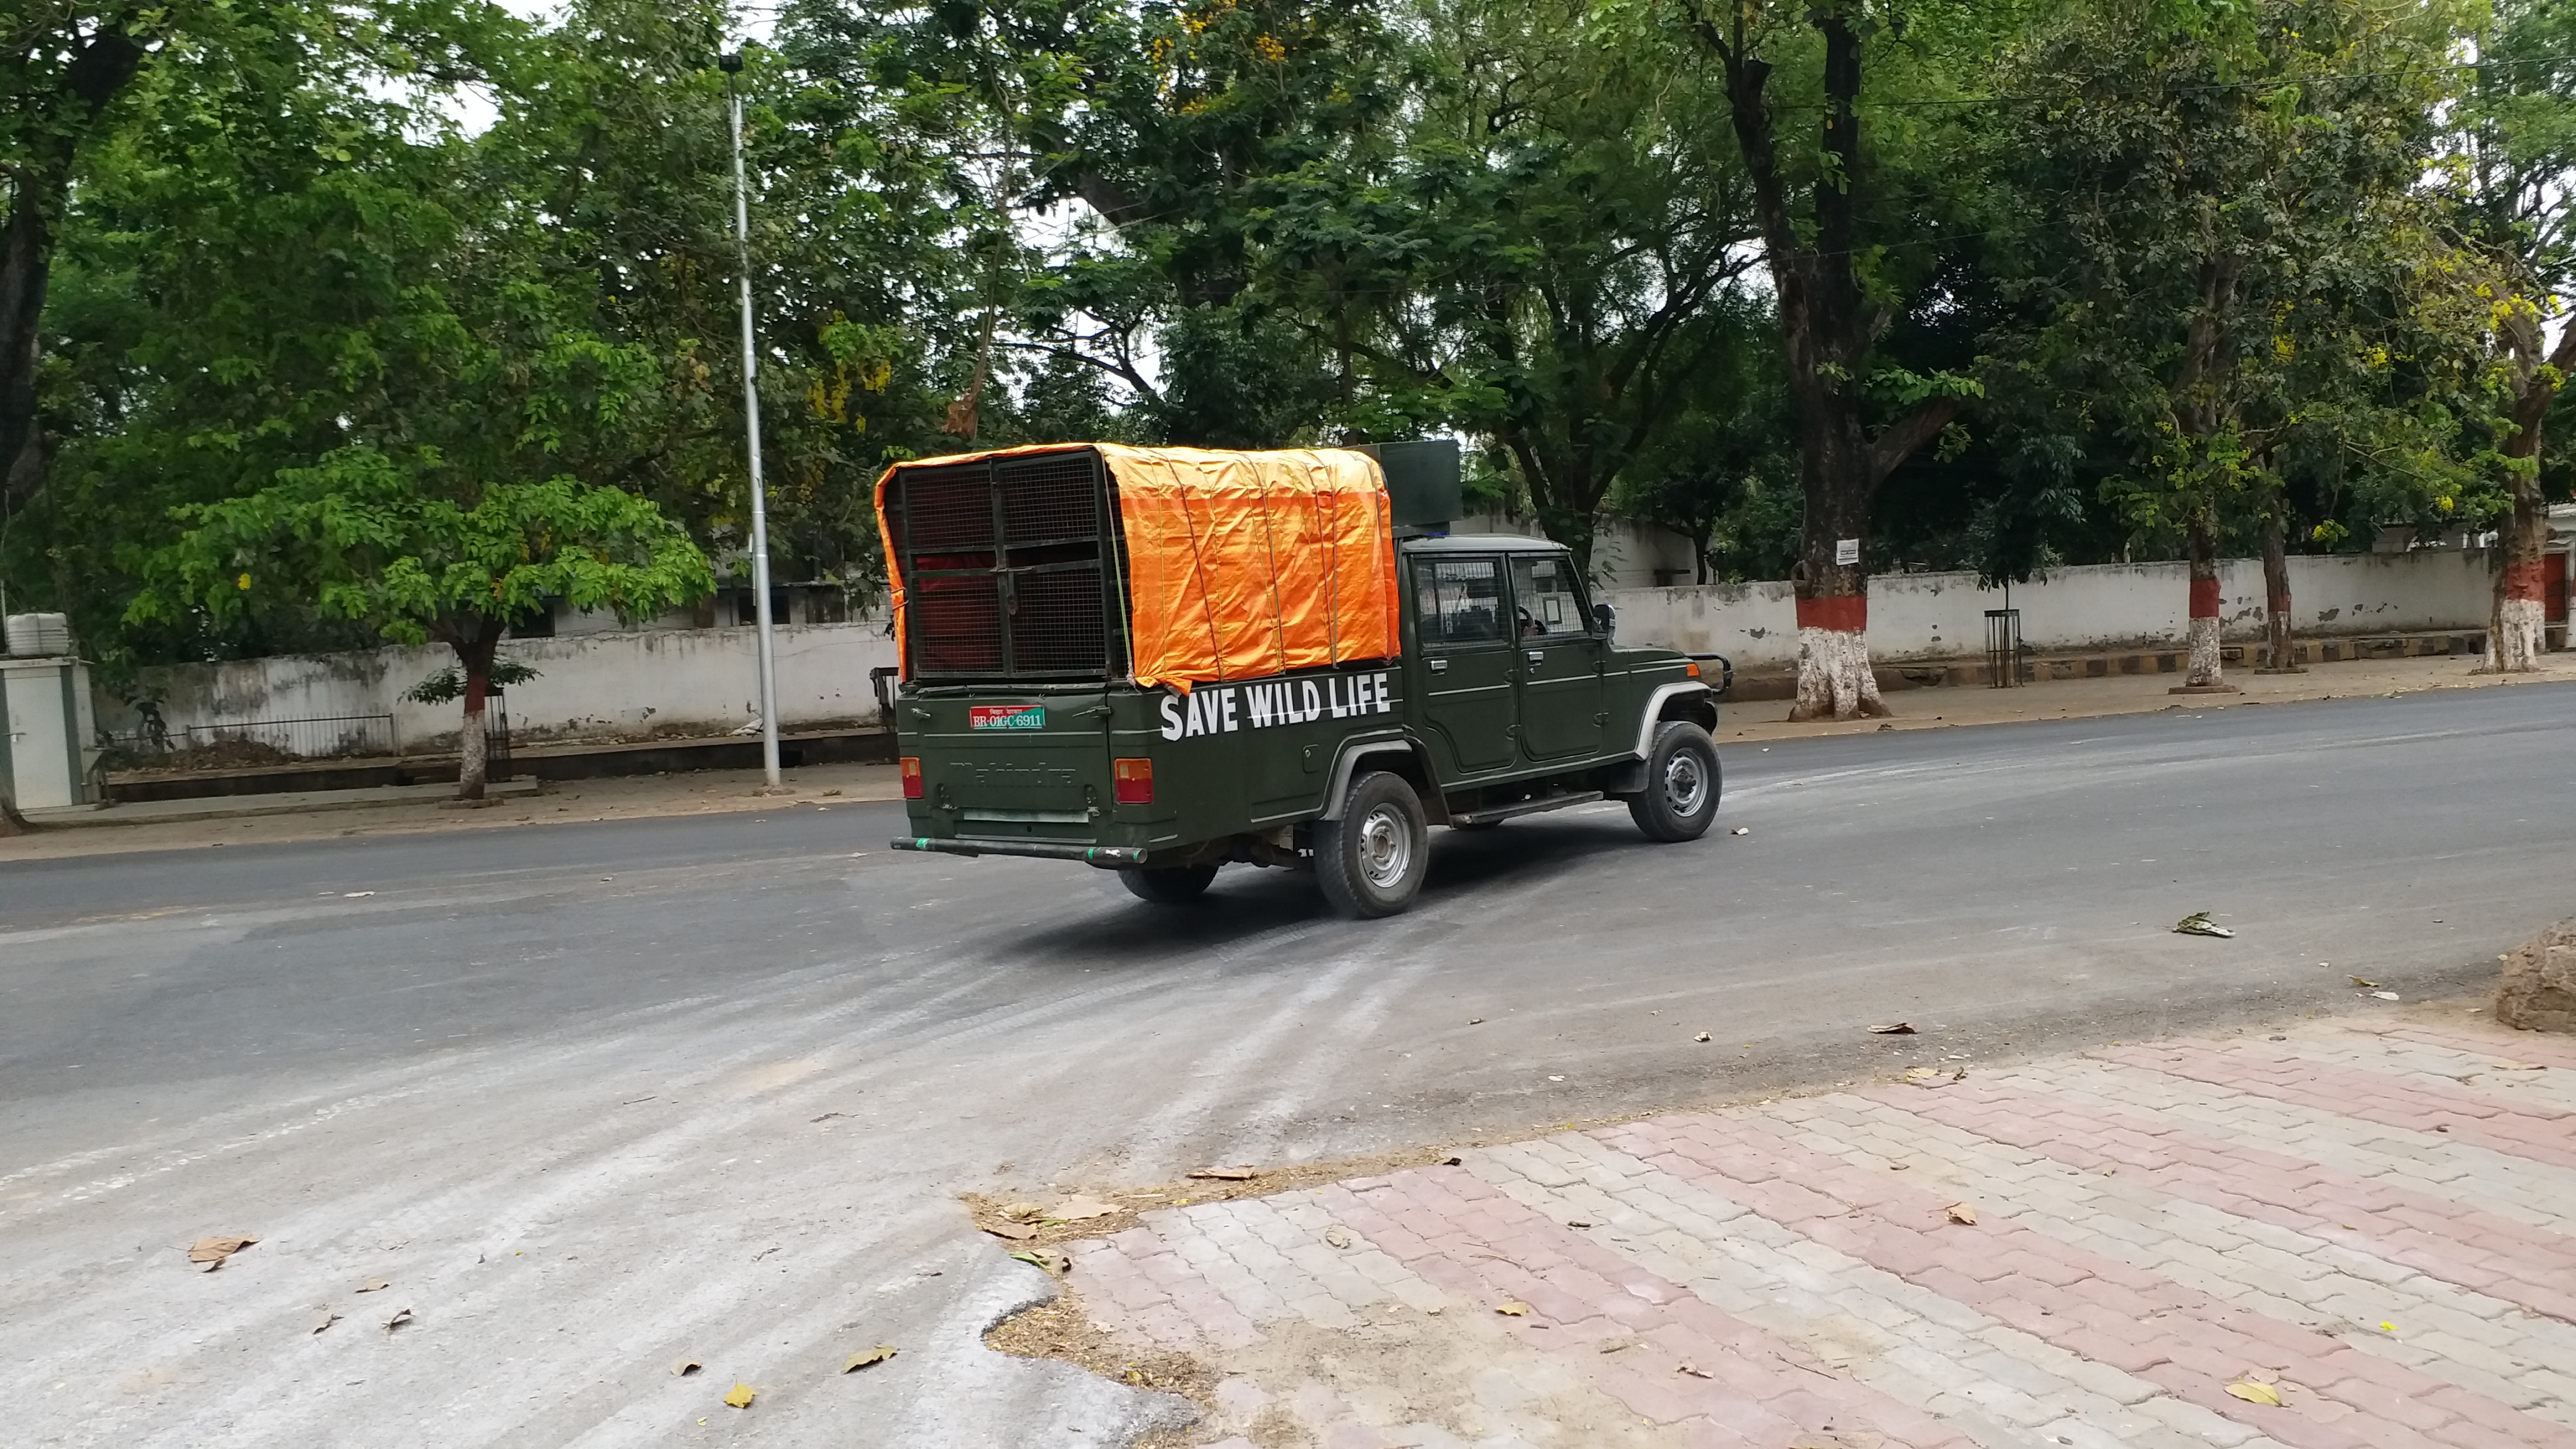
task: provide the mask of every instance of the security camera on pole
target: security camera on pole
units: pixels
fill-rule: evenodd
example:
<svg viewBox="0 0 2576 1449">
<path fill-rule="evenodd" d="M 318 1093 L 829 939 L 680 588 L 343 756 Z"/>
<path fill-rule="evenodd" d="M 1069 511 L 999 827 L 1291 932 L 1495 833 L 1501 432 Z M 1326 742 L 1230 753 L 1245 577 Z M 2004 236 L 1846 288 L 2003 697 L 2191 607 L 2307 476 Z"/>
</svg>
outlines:
<svg viewBox="0 0 2576 1449">
<path fill-rule="evenodd" d="M 719 65 L 727 79 L 734 178 L 736 185 L 736 232 L 740 285 L 743 379 L 751 498 L 752 537 L 751 554 L 758 637 L 759 699 L 765 790 L 781 789 L 769 564 L 756 376 L 756 347 L 748 237 L 747 187 L 742 151 L 742 105 L 736 81 L 744 63 L 739 51 L 720 54 Z"/>
</svg>

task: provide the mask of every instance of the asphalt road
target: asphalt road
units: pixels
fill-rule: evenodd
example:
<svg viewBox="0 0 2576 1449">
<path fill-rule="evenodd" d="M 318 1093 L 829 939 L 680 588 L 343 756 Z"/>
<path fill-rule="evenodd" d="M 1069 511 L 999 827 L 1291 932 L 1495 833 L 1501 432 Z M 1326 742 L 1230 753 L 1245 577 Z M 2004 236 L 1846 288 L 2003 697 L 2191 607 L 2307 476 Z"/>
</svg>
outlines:
<svg viewBox="0 0 2576 1449">
<path fill-rule="evenodd" d="M 1304 877 L 1233 868 L 1198 907 L 1151 908 L 1079 866 L 892 854 L 893 807 L 857 806 L 0 865 L 0 1361 L 20 1363 L 8 1439 L 45 1444 L 686 1444 L 704 1441 L 965 1446 L 1117 1443 L 1158 1410 L 1149 1395 L 980 1349 L 980 1329 L 1047 1286 L 970 1226 L 953 1193 L 1160 1181 L 1198 1165 L 1343 1157 L 1881 1073 L 1918 1061 L 1985 1061 L 2258 1018 L 2386 1008 L 2350 986 L 2359 973 L 2412 1000 L 2482 989 L 2501 949 L 2571 912 L 2576 688 L 2535 686 L 2076 722 L 1834 738 L 1730 749 L 1721 832 L 1689 846 L 1648 845 L 1612 805 L 1437 838 L 1431 886 L 1412 914 L 1368 925 L 1329 919 Z M 184 1246 L 215 1231 L 263 1239 L 211 1275 L 189 1271 Z M 883 1341 L 904 1350 L 890 1365 L 842 1377 L 847 1353 Z M 2170 933 L 2196 909 L 2237 930 L 2227 942 Z M 735 1379 L 762 1390 L 748 1412 L 717 1404 Z"/>
</svg>

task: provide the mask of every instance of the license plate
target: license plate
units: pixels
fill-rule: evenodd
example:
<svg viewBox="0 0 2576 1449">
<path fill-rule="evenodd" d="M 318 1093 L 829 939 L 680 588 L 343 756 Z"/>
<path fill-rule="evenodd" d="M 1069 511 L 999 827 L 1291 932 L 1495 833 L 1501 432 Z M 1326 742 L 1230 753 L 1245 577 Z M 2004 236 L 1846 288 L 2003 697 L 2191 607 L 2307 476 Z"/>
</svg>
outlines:
<svg viewBox="0 0 2576 1449">
<path fill-rule="evenodd" d="M 1006 706 L 970 706 L 969 717 L 970 730 L 1042 730 L 1045 726 L 1045 707 L 1038 705 L 1010 705 Z"/>
</svg>

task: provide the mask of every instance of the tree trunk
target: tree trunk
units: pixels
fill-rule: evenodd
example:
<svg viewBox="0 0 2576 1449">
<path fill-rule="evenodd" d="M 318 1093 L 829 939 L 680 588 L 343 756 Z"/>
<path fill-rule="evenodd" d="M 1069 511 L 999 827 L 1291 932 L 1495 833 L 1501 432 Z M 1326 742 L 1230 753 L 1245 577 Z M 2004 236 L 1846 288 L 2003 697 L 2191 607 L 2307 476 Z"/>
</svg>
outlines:
<svg viewBox="0 0 2576 1449">
<path fill-rule="evenodd" d="M 2506 334 L 2518 375 L 2512 411 L 2515 429 L 2503 445 L 2513 509 L 2500 534 L 2501 557 L 2492 600 L 2485 669 L 2490 672 L 2531 672 L 2545 651 L 2545 553 L 2548 536 L 2547 503 L 2538 474 L 2545 418 L 2561 376 L 2576 363 L 2576 320 L 2569 323 L 2545 362 L 2533 364 L 2541 341 L 2536 319 L 2519 318 Z"/>
<path fill-rule="evenodd" d="M 2223 685 L 2220 639 L 2221 591 L 2218 572 L 2218 543 L 2215 519 L 2203 511 L 2192 518 L 2186 528 L 2189 563 L 2189 658 L 2185 687 L 2216 687 Z"/>
<path fill-rule="evenodd" d="M 1962 406 L 1956 397 L 1931 398 L 1871 438 L 1865 426 L 1857 384 L 1887 311 L 1869 298 L 1857 275 L 1857 195 L 1862 162 L 1855 102 L 1861 85 L 1861 40 L 1846 12 L 1822 6 L 1809 13 L 1824 42 L 1821 151 L 1833 159 L 1836 176 L 1813 187 L 1813 234 L 1803 239 L 1792 220 L 1765 88 L 1772 67 L 1753 53 L 1747 30 L 1749 6 L 1736 6 L 1724 28 L 1693 5 L 1694 30 L 1725 67 L 1731 119 L 1744 158 L 1774 283 L 1798 431 L 1805 514 L 1801 560 L 1795 573 L 1800 647 L 1794 720 L 1887 715 L 1868 660 L 1865 638 L 1868 578 L 1862 557 L 1875 489 L 1888 474 L 1948 425 Z"/>
<path fill-rule="evenodd" d="M 80 142 L 111 101 L 134 78 L 146 54 L 144 43 L 127 31 L 139 13 L 129 7 L 110 14 L 86 37 L 36 37 L 37 44 L 60 42 L 72 50 L 59 92 L 37 99 L 36 144 L 23 154 L 0 159 L 9 194 L 5 230 L 0 230 L 0 516 L 14 512 L 37 487 L 43 475 L 44 449 L 37 416 L 41 318 L 48 285 L 54 222 L 71 187 Z"/>
<path fill-rule="evenodd" d="M 2291 622 L 2291 596 L 2287 570 L 2285 516 L 2288 500 L 2277 497 L 2266 521 L 2263 558 L 2266 594 L 2269 667 L 2272 672 L 2304 672 L 2298 663 Z"/>
<path fill-rule="evenodd" d="M 472 631 L 454 644 L 464 676 L 463 717 L 459 742 L 459 775 L 457 800 L 478 801 L 485 799 L 488 767 L 485 722 L 492 664 L 503 627 L 496 622 L 478 621 Z"/>
</svg>

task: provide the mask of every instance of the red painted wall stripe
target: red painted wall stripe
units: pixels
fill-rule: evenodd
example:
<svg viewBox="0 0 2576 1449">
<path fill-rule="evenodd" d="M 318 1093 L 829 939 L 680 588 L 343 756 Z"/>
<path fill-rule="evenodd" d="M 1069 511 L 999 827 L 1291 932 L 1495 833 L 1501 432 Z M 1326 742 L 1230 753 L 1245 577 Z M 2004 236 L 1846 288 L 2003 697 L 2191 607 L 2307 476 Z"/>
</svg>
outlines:
<svg viewBox="0 0 2576 1449">
<path fill-rule="evenodd" d="M 1865 593 L 1815 598 L 1802 597 L 1796 598 L 1796 621 L 1799 628 L 1816 628 L 1848 632 L 1865 632 L 1867 615 L 1867 599 Z"/>
<path fill-rule="evenodd" d="M 2191 618 L 2218 618 L 2221 612 L 2221 593 L 2219 581 L 2215 579 L 2195 579 L 2190 582 L 2189 605 Z"/>
</svg>

